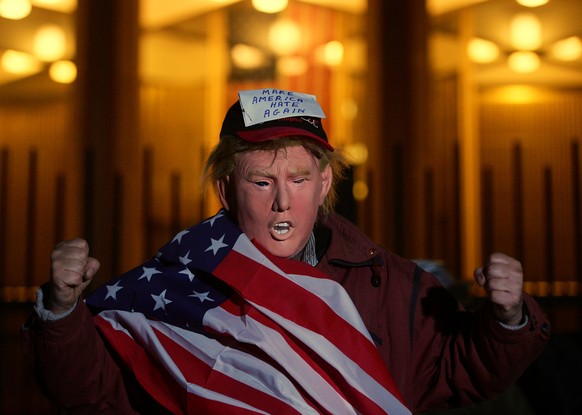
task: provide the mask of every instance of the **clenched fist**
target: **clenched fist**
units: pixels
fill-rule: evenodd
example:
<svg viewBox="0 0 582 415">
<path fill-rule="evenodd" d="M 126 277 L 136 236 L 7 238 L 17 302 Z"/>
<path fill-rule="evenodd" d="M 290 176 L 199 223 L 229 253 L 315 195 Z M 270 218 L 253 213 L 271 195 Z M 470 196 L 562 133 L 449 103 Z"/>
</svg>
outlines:
<svg viewBox="0 0 582 415">
<path fill-rule="evenodd" d="M 517 260 L 501 253 L 494 253 L 489 258 L 485 267 L 476 269 L 474 275 L 477 284 L 485 289 L 493 307 L 493 311 L 497 319 L 505 324 L 514 325 L 518 325 L 522 322 L 523 314 L 523 272 L 521 263 Z"/>
<path fill-rule="evenodd" d="M 93 277 L 98 270 L 100 265 L 98 260 L 89 256 L 89 247 L 86 241 L 82 239 L 74 239 L 61 242 L 55 248 L 51 255 L 51 276 L 49 292 L 50 294 L 47 305 L 48 309 L 55 313 L 61 313 L 66 311 L 71 307 L 76 304 L 83 291 L 90 283 Z"/>
</svg>

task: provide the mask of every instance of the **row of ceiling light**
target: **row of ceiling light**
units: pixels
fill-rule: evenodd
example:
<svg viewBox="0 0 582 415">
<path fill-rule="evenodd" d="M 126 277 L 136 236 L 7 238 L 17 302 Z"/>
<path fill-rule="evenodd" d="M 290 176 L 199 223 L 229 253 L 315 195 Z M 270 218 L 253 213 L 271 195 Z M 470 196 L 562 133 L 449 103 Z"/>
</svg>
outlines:
<svg viewBox="0 0 582 415">
<path fill-rule="evenodd" d="M 34 37 L 34 48 L 32 54 L 8 49 L 2 54 L 0 65 L 5 72 L 20 75 L 32 74 L 40 71 L 45 63 L 51 63 L 49 74 L 55 81 L 67 83 L 73 82 L 76 76 L 76 68 L 73 62 L 64 60 L 67 48 L 67 41 L 64 31 L 60 26 L 52 24 L 39 27 Z M 507 64 L 514 71 L 520 73 L 534 73 L 541 65 L 539 49 L 542 44 L 542 26 L 538 17 L 529 11 L 515 14 L 510 23 L 510 40 L 513 50 L 508 55 Z M 280 20 L 270 30 L 271 43 L 274 52 L 283 59 L 299 59 L 291 54 L 298 49 L 301 42 L 301 31 L 292 20 Z M 58 7 L 62 9 L 74 9 L 77 0 L 0 0 L 0 17 L 11 19 L 23 19 L 31 13 L 32 5 Z M 492 41 L 477 37 L 470 40 L 468 47 L 468 55 L 475 63 L 490 63 L 496 61 L 501 53 L 500 47 Z M 554 42 L 550 47 L 550 56 L 562 61 L 573 61 L 582 58 L 582 40 L 576 35 Z M 234 64 L 248 69 L 260 67 L 265 58 L 262 51 L 250 46 L 240 44 L 234 46 L 231 52 Z M 321 48 L 319 55 L 326 64 L 335 65 L 343 59 L 343 45 L 338 42 L 331 42 Z M 255 10 L 267 13 L 277 13 L 287 8 L 288 0 L 252 0 Z M 525 7 L 540 7 L 550 0 L 516 0 Z M 302 62 L 294 62 L 293 66 L 284 63 L 283 68 L 303 68 Z"/>
<path fill-rule="evenodd" d="M 7 50 L 0 56 L 0 66 L 4 72 L 18 76 L 27 76 L 40 72 L 48 62 L 49 66 L 49 75 L 53 80 L 63 83 L 72 83 L 76 77 L 76 67 L 73 62 L 65 59 L 68 40 L 62 27 L 54 24 L 39 26 L 34 36 L 32 53 L 14 50 Z M 302 41 L 302 34 L 297 24 L 290 20 L 280 20 L 272 26 L 270 33 L 270 43 L 274 53 L 280 56 L 278 67 L 284 69 L 293 68 L 294 72 L 287 75 L 297 75 L 306 71 L 307 64 L 298 57 L 291 56 L 299 47 Z M 25 19 L 31 12 L 32 6 L 58 8 L 62 10 L 73 10 L 76 6 L 76 0 L 0 0 L 0 17 L 15 20 Z M 254 47 L 240 44 L 234 46 L 231 53 L 234 64 L 245 69 L 254 69 L 260 67 L 266 59 L 264 52 Z M 318 55 L 327 65 L 335 65 L 343 59 L 343 45 L 338 42 L 331 42 L 320 49 Z M 267 13 L 277 13 L 282 11 L 288 6 L 288 0 L 252 0 L 253 6 L 257 11 Z M 288 61 L 293 60 L 291 65 Z"/>
<path fill-rule="evenodd" d="M 268 46 L 271 52 L 277 56 L 277 71 L 283 75 L 290 76 L 296 76 L 304 74 L 308 69 L 308 62 L 297 53 L 301 48 L 303 43 L 303 34 L 298 24 L 291 19 L 281 18 L 274 22 L 268 30 Z M 239 43 L 232 46 L 230 51 L 233 64 L 239 68 L 249 70 L 258 69 L 268 61 L 267 52 L 258 47 Z M 343 62 L 344 52 L 344 44 L 334 39 L 314 49 L 314 54 L 317 62 L 330 67 L 337 66 Z"/>
<path fill-rule="evenodd" d="M 55 81 L 61 83 L 71 83 L 75 80 L 77 71 L 76 66 L 72 61 L 66 59 L 69 41 L 63 28 L 56 24 L 45 24 L 36 29 L 33 39 L 32 53 L 9 49 L 4 51 L 0 58 L 0 66 L 4 72 L 18 76 L 27 76 L 41 72 L 45 65 L 49 65 L 49 76 Z M 44 7 L 65 11 L 75 10 L 76 0 L 0 0 L 0 18 L 15 20 L 20 20 L 29 16 L 33 6 Z"/>
<path fill-rule="evenodd" d="M 540 50 L 542 43 L 542 25 L 540 20 L 533 12 L 520 12 L 511 19 L 509 28 L 510 36 L 510 44 L 513 49 L 507 57 L 507 63 L 510 69 L 518 73 L 531 73 L 537 71 L 541 65 Z M 475 37 L 468 42 L 468 57 L 475 63 L 485 64 L 495 62 L 501 54 L 500 46 L 491 41 L 486 39 Z M 553 43 L 549 48 L 549 56 L 555 59 L 566 62 L 579 60 L 582 56 L 582 39 L 577 36 L 571 36 Z M 527 7 L 537 7 L 545 5 L 550 0 L 516 0 L 520 4 Z"/>
<path fill-rule="evenodd" d="M 271 52 L 277 56 L 277 72 L 286 76 L 296 76 L 303 75 L 308 69 L 307 60 L 297 54 L 303 43 L 303 34 L 301 28 L 294 20 L 287 18 L 279 18 L 268 28 L 268 46 Z M 233 64 L 240 69 L 251 70 L 260 68 L 268 61 L 267 52 L 258 47 L 239 43 L 234 45 L 230 52 Z M 342 63 L 344 56 L 344 45 L 338 41 L 331 41 L 315 49 L 315 58 L 317 62 L 330 67 L 336 66 Z M 256 11 L 265 13 L 274 14 L 284 11 L 288 5 L 288 0 L 252 0 L 252 5 Z"/>
</svg>

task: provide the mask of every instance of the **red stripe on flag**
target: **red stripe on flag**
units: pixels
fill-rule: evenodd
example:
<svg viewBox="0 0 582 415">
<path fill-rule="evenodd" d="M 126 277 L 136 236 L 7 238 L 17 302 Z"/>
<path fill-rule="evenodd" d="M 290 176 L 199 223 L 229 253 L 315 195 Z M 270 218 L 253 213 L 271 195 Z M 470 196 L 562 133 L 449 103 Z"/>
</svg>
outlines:
<svg viewBox="0 0 582 415">
<path fill-rule="evenodd" d="M 261 359 L 279 367 L 281 371 L 288 373 L 288 377 L 300 390 L 305 399 L 312 402 L 314 398 L 308 395 L 300 384 L 293 375 L 289 373 L 289 369 L 297 369 L 297 362 L 300 361 L 305 363 L 331 387 L 341 396 L 347 401 L 346 397 L 342 392 L 325 368 L 328 364 L 321 365 L 322 362 L 317 363 L 316 361 L 321 359 L 310 349 L 305 347 L 302 342 L 289 333 L 276 323 L 264 315 L 252 305 L 243 300 L 241 301 L 227 301 L 223 304 L 223 308 L 234 315 L 243 316 L 248 323 L 255 322 L 272 331 L 268 338 L 272 340 L 266 342 L 273 348 L 273 336 L 278 335 L 282 338 L 284 343 L 290 350 L 285 352 L 285 361 L 277 360 L 272 358 L 269 353 L 273 354 L 273 349 L 261 349 L 259 353 L 268 353 L 260 358 Z M 263 345 L 258 345 L 259 348 L 266 347 Z M 279 351 L 280 346 L 277 346 Z"/>
<path fill-rule="evenodd" d="M 348 383 L 338 370 L 294 336 L 282 328 L 278 324 L 267 317 L 255 308 L 247 308 L 246 313 L 246 318 L 251 318 L 261 324 L 276 332 L 283 338 L 285 342 L 297 355 L 300 359 L 306 363 L 338 393 L 343 399 L 351 404 L 359 413 L 370 414 L 383 414 L 386 412 L 375 402 Z M 294 364 L 291 359 L 288 364 Z"/>
<path fill-rule="evenodd" d="M 239 291 L 244 298 L 265 307 L 287 319 L 293 321 L 303 327 L 320 334 L 327 338 L 339 349 L 366 372 L 384 386 L 396 397 L 403 402 L 395 383 L 385 366 L 374 344 L 350 324 L 341 319 L 328 304 L 302 287 L 256 262 L 252 259 L 233 250 L 224 259 L 213 272 L 217 276 Z M 293 266 L 297 272 L 299 262 L 287 260 L 268 258 L 283 266 Z M 281 296 L 273 296 L 274 292 L 285 293 L 285 297 L 291 299 L 293 307 L 289 307 L 285 301 L 280 301 Z M 301 274 L 306 275 L 306 271 L 317 275 L 320 271 L 304 265 Z"/>
<path fill-rule="evenodd" d="M 96 325 L 102 333 L 107 339 L 110 345 L 133 373 L 139 383 L 154 399 L 173 413 L 183 413 L 183 409 L 179 406 L 178 402 L 185 402 L 187 397 L 187 391 L 181 386 L 176 383 L 172 377 L 149 356 L 147 352 L 130 337 L 125 332 L 118 330 L 111 326 L 110 322 L 97 315 L 94 319 Z"/>
<path fill-rule="evenodd" d="M 299 412 L 282 401 L 274 397 L 226 375 L 217 370 L 214 370 L 205 363 L 197 359 L 192 353 L 173 341 L 164 334 L 154 328 L 155 333 L 162 344 L 187 381 L 245 403 L 251 406 L 262 410 L 272 414 L 299 414 Z"/>
<path fill-rule="evenodd" d="M 211 368 L 207 364 L 175 342 L 164 333 L 154 327 L 149 326 L 149 320 L 143 319 L 138 324 L 145 323 L 148 327 L 129 326 L 121 321 L 115 321 L 130 332 L 134 330 L 150 330 L 164 349 L 164 355 L 160 355 L 149 342 L 142 344 L 122 330 L 116 329 L 107 318 L 96 316 L 95 323 L 107 339 L 110 345 L 131 370 L 136 379 L 153 398 L 173 413 L 180 414 L 198 413 L 211 414 L 256 415 L 258 410 L 271 414 L 283 414 L 296 415 L 301 413 L 284 402 Z M 221 401 L 219 397 L 211 399 L 187 391 L 186 384 L 182 384 L 170 375 L 162 361 L 169 358 L 178 368 L 185 381 L 210 391 L 223 395 L 228 399 L 238 400 L 256 410 Z"/>
</svg>

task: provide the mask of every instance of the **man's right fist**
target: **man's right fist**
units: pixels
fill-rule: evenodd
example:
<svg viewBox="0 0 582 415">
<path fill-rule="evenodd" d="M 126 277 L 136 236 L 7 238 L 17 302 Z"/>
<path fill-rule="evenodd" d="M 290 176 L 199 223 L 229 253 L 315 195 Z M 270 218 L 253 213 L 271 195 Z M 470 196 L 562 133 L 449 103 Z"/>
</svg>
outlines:
<svg viewBox="0 0 582 415">
<path fill-rule="evenodd" d="M 51 267 L 50 296 L 46 305 L 48 309 L 55 313 L 61 313 L 66 311 L 76 304 L 83 291 L 91 282 L 92 278 L 99 269 L 100 265 L 98 260 L 89 256 L 89 247 L 87 242 L 82 239 L 73 239 L 61 242 L 57 245 L 51 255 Z"/>
</svg>

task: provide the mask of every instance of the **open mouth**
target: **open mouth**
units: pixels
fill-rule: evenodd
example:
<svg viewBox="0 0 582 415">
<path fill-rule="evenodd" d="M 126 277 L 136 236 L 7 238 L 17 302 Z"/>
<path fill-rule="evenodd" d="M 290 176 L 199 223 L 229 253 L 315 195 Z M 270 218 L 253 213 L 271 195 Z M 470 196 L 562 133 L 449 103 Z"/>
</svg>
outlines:
<svg viewBox="0 0 582 415">
<path fill-rule="evenodd" d="M 288 233 L 291 229 L 291 226 L 289 222 L 279 222 L 274 225 L 273 229 L 276 234 L 280 235 L 284 235 Z"/>
</svg>

